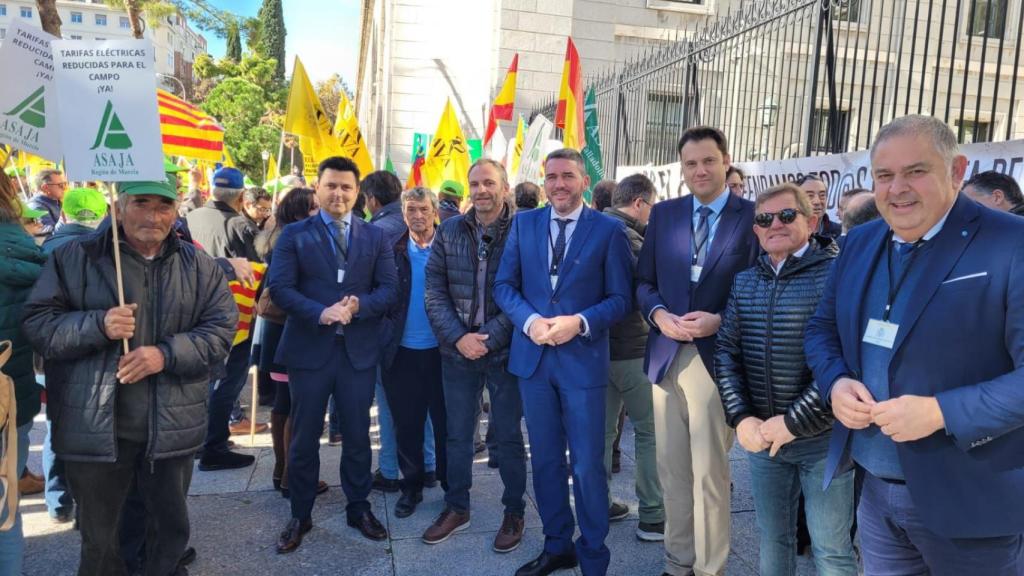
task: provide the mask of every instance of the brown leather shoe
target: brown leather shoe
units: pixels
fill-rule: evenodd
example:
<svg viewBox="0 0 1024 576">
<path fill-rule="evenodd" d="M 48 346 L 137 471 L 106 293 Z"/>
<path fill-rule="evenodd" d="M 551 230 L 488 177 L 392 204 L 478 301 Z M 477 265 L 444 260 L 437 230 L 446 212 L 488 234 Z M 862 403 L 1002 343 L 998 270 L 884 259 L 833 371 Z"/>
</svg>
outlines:
<svg viewBox="0 0 1024 576">
<path fill-rule="evenodd" d="M 377 541 L 387 540 L 388 536 L 387 531 L 374 515 L 371 511 L 366 511 L 355 517 L 349 517 L 347 521 L 348 525 L 358 529 L 366 538 Z"/>
<path fill-rule="evenodd" d="M 236 423 L 229 425 L 230 435 L 246 435 L 250 434 L 251 428 L 251 422 L 248 418 L 244 418 Z M 256 433 L 264 433 L 269 429 L 269 425 L 265 423 L 257 423 L 255 430 Z"/>
<path fill-rule="evenodd" d="M 311 519 L 307 519 L 303 522 L 296 518 L 292 518 L 281 533 L 277 541 L 276 550 L 278 554 L 283 554 L 292 552 L 300 546 L 303 538 L 303 535 L 311 530 L 313 526 Z"/>
<path fill-rule="evenodd" d="M 455 533 L 467 529 L 470 525 L 470 516 L 469 512 L 459 512 L 447 506 L 444 511 L 440 514 L 434 522 L 423 534 L 422 539 L 426 544 L 438 544 L 446 540 Z"/>
<path fill-rule="evenodd" d="M 498 553 L 506 553 L 511 552 L 518 548 L 521 542 L 524 529 L 524 517 L 515 515 L 510 513 L 505 513 L 502 524 L 494 540 L 493 550 Z"/>
<path fill-rule="evenodd" d="M 19 480 L 18 484 L 20 495 L 31 495 L 40 493 L 44 491 L 45 485 L 42 480 L 29 473 L 25 473 Z"/>
</svg>

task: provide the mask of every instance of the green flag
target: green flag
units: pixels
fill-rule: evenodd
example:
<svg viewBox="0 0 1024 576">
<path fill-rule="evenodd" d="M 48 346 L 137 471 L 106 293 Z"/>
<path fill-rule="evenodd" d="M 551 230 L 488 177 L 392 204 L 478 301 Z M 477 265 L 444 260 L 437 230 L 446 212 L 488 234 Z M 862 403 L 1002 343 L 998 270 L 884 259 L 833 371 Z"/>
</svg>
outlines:
<svg viewBox="0 0 1024 576">
<path fill-rule="evenodd" d="M 391 173 L 397 175 L 397 173 L 390 157 L 390 155 L 389 154 L 386 158 L 386 162 L 385 169 L 386 171 Z"/>
<path fill-rule="evenodd" d="M 584 193 L 584 199 L 589 204 L 592 199 L 591 189 L 595 185 L 604 177 L 598 120 L 598 112 L 596 104 L 596 96 L 592 86 L 586 93 L 584 108 L 584 126 L 586 137 L 586 144 L 582 152 L 588 174 L 591 181 L 591 188 Z"/>
</svg>

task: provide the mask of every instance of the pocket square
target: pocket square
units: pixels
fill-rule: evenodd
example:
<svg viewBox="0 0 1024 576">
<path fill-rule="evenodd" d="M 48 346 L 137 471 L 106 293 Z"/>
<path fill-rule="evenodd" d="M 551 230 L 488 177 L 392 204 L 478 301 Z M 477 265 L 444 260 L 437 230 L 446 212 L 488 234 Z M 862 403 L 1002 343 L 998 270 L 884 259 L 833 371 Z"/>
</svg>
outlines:
<svg viewBox="0 0 1024 576">
<path fill-rule="evenodd" d="M 947 280 L 942 283 L 944 285 L 954 283 L 956 282 L 980 277 L 984 277 L 988 275 L 987 270 L 986 272 L 982 272 L 961 276 Z"/>
</svg>

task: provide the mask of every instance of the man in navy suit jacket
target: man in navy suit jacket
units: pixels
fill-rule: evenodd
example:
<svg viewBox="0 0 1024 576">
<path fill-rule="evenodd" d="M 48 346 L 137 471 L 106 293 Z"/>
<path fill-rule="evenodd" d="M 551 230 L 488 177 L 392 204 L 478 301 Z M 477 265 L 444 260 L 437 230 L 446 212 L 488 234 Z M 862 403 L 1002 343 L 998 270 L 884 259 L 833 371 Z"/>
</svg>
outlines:
<svg viewBox="0 0 1024 576">
<path fill-rule="evenodd" d="M 880 129 L 870 152 L 876 200 L 883 218 L 850 231 L 816 314 L 808 326 L 804 345 L 822 397 L 837 417 L 826 469 L 826 480 L 855 463 L 864 479 L 858 519 L 865 574 L 1024 574 L 1024 448 L 1024 221 L 984 208 L 957 192 L 967 166 L 951 130 L 940 120 L 923 116 L 905 116 Z"/>
<path fill-rule="evenodd" d="M 725 183 L 730 161 L 725 135 L 713 127 L 694 127 L 683 133 L 678 146 L 683 175 L 692 195 L 659 203 L 653 208 L 639 259 L 637 295 L 641 311 L 653 328 L 649 333 L 644 367 L 651 382 L 657 384 L 653 390 L 658 470 L 665 504 L 665 527 L 666 573 L 675 576 L 721 574 L 728 556 L 730 537 L 730 471 L 727 455 L 735 437 L 725 418 L 721 400 L 713 379 L 715 340 L 735 274 L 754 265 L 760 248 L 753 231 L 754 204 L 730 193 Z"/>
<path fill-rule="evenodd" d="M 515 326 L 507 370 L 518 377 L 530 440 L 535 492 L 545 535 L 544 553 L 518 570 L 516 576 L 544 576 L 556 570 L 580 565 L 585 576 L 606 574 L 611 554 L 604 543 L 609 525 L 607 484 L 603 461 L 605 400 L 609 363 L 608 330 L 632 309 L 632 257 L 623 225 L 583 205 L 582 194 L 589 184 L 582 157 L 575 150 L 563 149 L 551 153 L 545 161 L 545 189 L 551 207 L 518 214 L 512 225 L 495 282 L 494 298 Z M 574 548 L 572 541 L 575 525 L 569 499 L 568 468 L 565 456 L 567 442 L 571 454 L 573 486 L 581 536 Z"/>
<path fill-rule="evenodd" d="M 340 467 L 342 487 L 347 499 L 347 522 L 373 541 L 387 539 L 387 532 L 372 513 L 367 499 L 371 489 L 370 410 L 379 355 L 388 336 L 382 328 L 382 317 L 397 299 L 397 276 L 392 247 L 387 244 L 383 231 L 352 216 L 351 210 L 359 194 L 359 171 L 349 158 L 333 157 L 320 162 L 315 188 L 321 209 L 318 214 L 285 227 L 275 246 L 268 283 L 274 302 L 288 314 L 275 361 L 288 368 L 292 401 L 292 436 L 288 465 L 292 518 L 278 539 L 278 553 L 291 552 L 301 544 L 302 536 L 312 528 L 311 514 L 319 475 L 319 443 L 329 396 L 334 395 L 344 441 Z"/>
</svg>

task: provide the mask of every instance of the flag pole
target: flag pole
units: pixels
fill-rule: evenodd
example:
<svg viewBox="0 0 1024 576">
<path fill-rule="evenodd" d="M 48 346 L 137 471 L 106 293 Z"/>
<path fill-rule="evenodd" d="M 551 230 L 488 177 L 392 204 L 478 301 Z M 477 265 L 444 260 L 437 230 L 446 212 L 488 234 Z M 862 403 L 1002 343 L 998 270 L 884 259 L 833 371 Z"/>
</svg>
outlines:
<svg viewBox="0 0 1024 576">
<path fill-rule="evenodd" d="M 258 403 L 258 380 L 257 365 L 250 366 L 249 374 L 252 390 L 251 408 L 250 429 L 250 446 L 255 448 L 256 419 Z"/>
<path fill-rule="evenodd" d="M 279 150 L 277 160 L 278 174 L 274 192 L 272 195 L 272 210 L 276 209 L 278 199 L 278 195 L 280 191 L 280 182 L 281 178 L 280 171 L 280 167 L 283 160 L 283 154 L 285 135 L 283 128 L 282 127 L 279 145 Z"/>
<path fill-rule="evenodd" d="M 25 186 L 18 171 L 17 165 L 15 166 L 14 175 L 22 194 L 27 202 L 31 197 L 26 190 Z M 4 172 L 6 170 L 17 150 L 11 146 L 4 165 Z"/>
<path fill-rule="evenodd" d="M 121 255 L 119 243 L 119 233 L 117 219 L 117 186 L 116 182 L 111 182 L 110 187 L 111 208 L 110 212 L 115 272 L 118 301 L 120 307 L 125 306 L 125 301 L 121 260 Z M 130 351 L 129 340 L 126 338 L 122 340 L 124 353 L 126 356 Z"/>
</svg>

